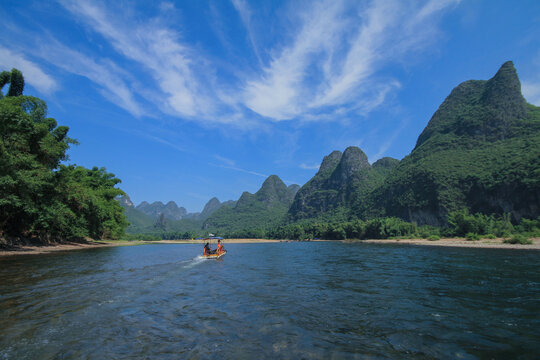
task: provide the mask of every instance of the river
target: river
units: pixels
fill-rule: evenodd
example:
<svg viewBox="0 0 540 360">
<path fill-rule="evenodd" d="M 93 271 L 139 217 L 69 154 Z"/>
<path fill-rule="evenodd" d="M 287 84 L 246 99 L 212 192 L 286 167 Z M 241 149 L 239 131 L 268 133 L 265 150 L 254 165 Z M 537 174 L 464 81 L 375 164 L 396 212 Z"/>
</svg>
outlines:
<svg viewBox="0 0 540 360">
<path fill-rule="evenodd" d="M 397 359 L 516 359 L 531 359 L 540 357 L 540 251 L 427 247 L 404 245 L 319 242 L 299 243 L 225 244 L 228 254 L 219 260 L 204 260 L 199 257 L 201 245 L 153 245 L 103 248 L 43 255 L 6 257 L 0 260 L 0 359 L 349 359 L 358 358 Z"/>
</svg>

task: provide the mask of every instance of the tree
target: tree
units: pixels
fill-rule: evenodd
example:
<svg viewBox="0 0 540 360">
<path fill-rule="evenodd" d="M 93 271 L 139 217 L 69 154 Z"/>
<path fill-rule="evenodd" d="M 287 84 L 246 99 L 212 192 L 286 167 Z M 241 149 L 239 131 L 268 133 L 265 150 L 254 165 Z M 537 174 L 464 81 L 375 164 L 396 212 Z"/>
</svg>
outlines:
<svg viewBox="0 0 540 360">
<path fill-rule="evenodd" d="M 68 158 L 66 152 L 70 145 L 78 143 L 67 136 L 68 127 L 58 125 L 54 119 L 47 117 L 47 107 L 44 101 L 30 96 L 23 96 L 24 78 L 18 70 L 14 69 L 10 72 L 0 72 L 0 84 L 5 86 L 9 74 L 10 89 L 6 97 L 0 98 L 0 238 L 4 236 L 36 238 L 43 242 L 68 239 L 76 239 L 88 236 L 95 238 L 116 238 L 122 235 L 127 225 L 123 210 L 114 197 L 125 194 L 122 190 L 114 187 L 121 181 L 112 174 L 106 172 L 104 168 L 87 169 L 83 167 L 72 165 L 68 166 L 59 164 Z"/>
<path fill-rule="evenodd" d="M 10 72 L 6 71 L 2 71 L 0 74 L 0 90 L 9 82 L 10 86 L 6 96 L 12 97 L 21 96 L 23 93 L 25 83 L 24 78 L 21 72 L 14 68 Z M 0 98 L 4 97 L 0 91 L 0 92 Z"/>
</svg>

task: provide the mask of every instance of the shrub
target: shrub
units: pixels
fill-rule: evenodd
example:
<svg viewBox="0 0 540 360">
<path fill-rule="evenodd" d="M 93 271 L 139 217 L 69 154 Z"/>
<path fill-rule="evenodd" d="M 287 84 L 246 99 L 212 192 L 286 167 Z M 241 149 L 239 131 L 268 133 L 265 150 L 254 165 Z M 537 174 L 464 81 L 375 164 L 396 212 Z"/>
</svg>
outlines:
<svg viewBox="0 0 540 360">
<path fill-rule="evenodd" d="M 441 233 L 440 228 L 434 226 L 424 225 L 420 227 L 419 227 L 417 232 L 418 234 L 417 235 L 422 238 L 427 239 L 432 236 L 436 236 L 440 237 Z"/>
<path fill-rule="evenodd" d="M 427 239 L 431 241 L 435 241 L 440 240 L 440 236 L 436 235 L 432 235 L 427 238 Z"/>
<path fill-rule="evenodd" d="M 532 240 L 523 235 L 519 234 L 517 234 L 512 237 L 503 241 L 504 243 L 515 244 L 521 244 L 523 245 L 532 244 Z"/>
<path fill-rule="evenodd" d="M 470 232 L 465 235 L 466 239 L 469 240 L 476 241 L 481 239 L 480 235 L 479 234 Z"/>
<path fill-rule="evenodd" d="M 486 234 L 488 235 L 484 235 L 483 238 L 490 239 L 496 239 L 496 236 L 493 234 Z"/>
</svg>

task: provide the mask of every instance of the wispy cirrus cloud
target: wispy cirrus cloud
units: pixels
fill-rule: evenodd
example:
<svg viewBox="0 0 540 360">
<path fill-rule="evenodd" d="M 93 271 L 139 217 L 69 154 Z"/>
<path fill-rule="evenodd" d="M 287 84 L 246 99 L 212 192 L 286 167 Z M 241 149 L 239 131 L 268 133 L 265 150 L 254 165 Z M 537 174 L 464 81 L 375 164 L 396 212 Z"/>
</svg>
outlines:
<svg viewBox="0 0 540 360">
<path fill-rule="evenodd" d="M 536 82 L 524 81 L 522 83 L 522 91 L 524 96 L 527 100 L 528 102 L 537 106 L 540 106 L 540 81 Z"/>
<path fill-rule="evenodd" d="M 156 6 L 158 12 L 149 17 L 140 16 L 135 5 L 85 0 L 58 0 L 62 7 L 83 24 L 93 35 L 98 34 L 116 54 L 91 50 L 93 45 L 80 47 L 63 45 L 50 34 L 38 34 L 35 48 L 27 47 L 26 52 L 41 57 L 64 70 L 86 77 L 97 84 L 103 96 L 137 117 L 162 114 L 207 125 L 212 124 L 231 125 L 235 128 L 260 129 L 273 122 L 285 120 L 310 121 L 334 121 L 366 114 L 382 105 L 390 94 L 400 88 L 399 80 L 385 74 L 384 69 L 388 64 L 404 61 L 405 56 L 422 51 L 436 39 L 438 18 L 460 0 L 433 0 L 422 3 L 398 0 L 363 2 L 344 0 L 325 0 L 289 5 L 291 20 L 282 22 L 281 36 L 270 44 L 257 44 L 254 31 L 260 18 L 245 0 L 230 0 L 246 29 L 250 43 L 259 61 L 248 69 L 236 68 L 226 60 L 208 56 L 212 51 L 196 44 L 196 39 L 186 38 L 182 31 L 182 23 L 171 23 L 165 14 L 177 11 L 173 3 L 163 2 Z M 43 89 L 53 83 L 45 84 L 46 76 L 41 76 Z M 212 18 L 219 17 L 215 6 Z M 40 49 L 37 55 L 34 48 Z"/>
<path fill-rule="evenodd" d="M 299 167 L 302 169 L 307 170 L 318 170 L 320 166 L 320 164 L 311 164 L 301 163 Z"/>
<path fill-rule="evenodd" d="M 119 15 L 117 12 L 95 2 L 82 0 L 78 1 L 61 1 L 62 5 L 69 11 L 83 20 L 93 30 L 106 38 L 118 53 L 141 65 L 152 74 L 160 89 L 166 95 L 164 104 L 168 112 L 173 112 L 179 115 L 188 117 L 196 115 L 207 110 L 209 105 L 204 96 L 200 91 L 192 70 L 192 56 L 189 48 L 179 41 L 180 34 L 164 24 L 158 18 L 145 22 L 138 22 L 126 16 Z"/>
<path fill-rule="evenodd" d="M 30 61 L 20 53 L 12 51 L 0 45 L 0 69 L 5 69 L 9 70 L 13 67 L 15 67 L 22 71 L 25 76 L 25 81 L 42 93 L 50 93 L 57 89 L 58 85 L 54 78 L 43 71 L 40 66 L 35 63 Z"/>
<path fill-rule="evenodd" d="M 215 153 L 214 158 L 225 164 L 229 166 L 235 166 L 235 161 L 231 159 L 226 158 L 222 156 L 216 154 Z"/>
<path fill-rule="evenodd" d="M 210 163 L 210 165 L 226 169 L 228 169 L 245 173 L 261 177 L 267 178 L 269 175 L 264 174 L 254 171 L 246 169 L 240 168 L 240 167 L 223 164 L 216 164 Z"/>
<path fill-rule="evenodd" d="M 258 60 L 260 65 L 262 66 L 262 62 L 261 58 L 255 38 L 253 26 L 252 21 L 252 12 L 246 0 L 231 0 L 233 5 L 239 14 L 242 21 L 247 31 L 248 38 L 252 48 Z"/>
<path fill-rule="evenodd" d="M 418 51 L 431 44 L 435 37 L 437 16 L 460 0 L 430 1 L 421 6 L 405 1 L 375 1 L 365 8 L 357 2 L 330 0 L 316 3 L 301 16 L 302 24 L 292 43 L 283 47 L 261 74 L 246 82 L 244 93 L 245 105 L 260 115 L 276 120 L 283 120 L 335 111 L 336 107 L 370 110 L 381 104 L 388 92 L 399 87 L 398 80 L 380 77 L 378 73 L 384 66 L 394 61 L 400 61 L 407 52 Z"/>
<path fill-rule="evenodd" d="M 134 90 L 133 82 L 129 73 L 122 69 L 114 62 L 106 58 L 96 59 L 88 55 L 70 48 L 52 38 L 45 42 L 35 46 L 39 50 L 35 52 L 36 56 L 41 58 L 68 72 L 85 77 L 99 86 L 99 91 L 105 98 L 110 100 L 133 115 L 139 117 L 145 114 L 143 107 L 137 99 Z"/>
</svg>

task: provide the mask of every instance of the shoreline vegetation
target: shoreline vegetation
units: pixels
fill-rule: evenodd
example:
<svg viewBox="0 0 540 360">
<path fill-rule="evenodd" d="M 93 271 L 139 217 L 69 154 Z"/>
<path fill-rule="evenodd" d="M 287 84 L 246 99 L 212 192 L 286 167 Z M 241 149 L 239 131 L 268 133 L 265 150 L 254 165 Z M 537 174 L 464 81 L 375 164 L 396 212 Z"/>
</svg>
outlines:
<svg viewBox="0 0 540 360">
<path fill-rule="evenodd" d="M 311 240 L 244 239 L 240 238 L 234 239 L 224 239 L 224 244 L 250 244 L 269 243 L 292 242 L 342 242 L 346 243 L 395 244 L 425 246 L 456 247 L 463 248 L 519 249 L 526 250 L 540 250 L 540 237 L 531 239 L 531 244 L 516 244 L 506 243 L 504 238 L 473 240 L 468 240 L 464 238 L 443 238 L 438 240 L 418 239 L 369 239 L 361 240 L 357 239 L 339 240 L 323 240 L 325 239 Z M 85 242 L 68 242 L 43 245 L 27 245 L 13 246 L 9 248 L 0 249 L 0 258 L 5 257 L 21 255 L 39 255 L 55 253 L 67 251 L 91 249 L 109 247 L 146 245 L 153 244 L 204 244 L 205 240 L 177 239 L 179 240 L 157 240 L 153 241 L 141 240 L 89 240 Z"/>
</svg>

